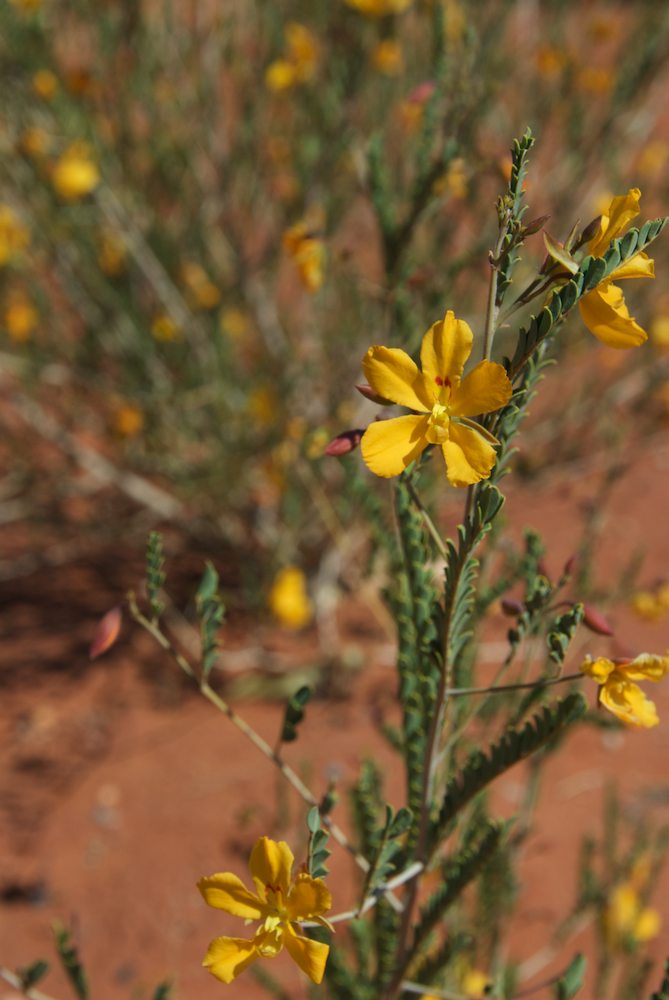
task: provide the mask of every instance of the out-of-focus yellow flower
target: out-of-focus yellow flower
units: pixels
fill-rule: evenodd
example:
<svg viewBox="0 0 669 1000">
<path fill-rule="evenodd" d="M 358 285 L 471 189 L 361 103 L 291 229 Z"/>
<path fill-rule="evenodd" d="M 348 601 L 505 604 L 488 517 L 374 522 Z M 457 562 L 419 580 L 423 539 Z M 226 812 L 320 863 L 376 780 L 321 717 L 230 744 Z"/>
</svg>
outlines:
<svg viewBox="0 0 669 1000">
<path fill-rule="evenodd" d="M 491 986 L 491 981 L 489 976 L 480 970 L 471 968 L 466 970 L 461 981 L 460 988 L 463 994 L 473 1000 L 481 1000 L 484 998 L 486 989 Z"/>
<path fill-rule="evenodd" d="M 171 342 L 177 339 L 180 333 L 179 328 L 172 318 L 164 312 L 154 317 L 151 324 L 151 333 L 156 340 L 162 342 Z"/>
<path fill-rule="evenodd" d="M 127 255 L 125 244 L 118 234 L 111 230 L 104 230 L 99 234 L 98 249 L 98 264 L 103 273 L 111 277 L 118 277 L 125 270 Z"/>
<path fill-rule="evenodd" d="M 310 80 L 314 77 L 318 66 L 320 50 L 316 37 L 302 24 L 291 22 L 284 28 L 285 46 L 284 56 L 270 64 L 266 70 L 265 81 L 268 89 L 277 92 L 283 91 Z"/>
<path fill-rule="evenodd" d="M 628 261 L 620 265 L 602 282 L 580 299 L 579 306 L 581 317 L 587 328 L 601 341 L 611 347 L 622 349 L 638 346 L 647 339 L 647 334 L 629 314 L 622 291 L 614 282 L 621 279 L 654 277 L 654 261 L 643 252 L 638 252 Z M 632 188 L 625 196 L 614 197 L 600 221 L 599 231 L 588 244 L 588 253 L 597 258 L 604 255 L 612 240 L 621 236 L 629 224 L 639 213 L 640 189 Z"/>
<path fill-rule="evenodd" d="M 562 49 L 557 48 L 553 46 L 541 46 L 538 50 L 535 57 L 537 69 L 540 76 L 546 79 L 553 79 L 561 75 L 565 69 L 568 63 L 568 57 L 566 52 Z"/>
<path fill-rule="evenodd" d="M 324 450 L 331 436 L 328 432 L 326 428 L 321 427 L 314 430 L 309 434 L 305 447 L 305 454 L 308 459 L 313 460 L 320 459 L 323 455 Z"/>
<path fill-rule="evenodd" d="M 269 595 L 269 607 L 275 618 L 283 625 L 292 629 L 300 629 L 309 623 L 313 614 L 313 608 L 307 592 L 306 579 L 302 570 L 294 566 L 288 566 L 280 570 L 273 582 Z"/>
<path fill-rule="evenodd" d="M 664 656 L 654 655 L 644 653 L 631 660 L 613 661 L 603 657 L 593 659 L 587 656 L 581 666 L 581 671 L 599 684 L 599 702 L 623 722 L 637 727 L 650 728 L 658 724 L 659 720 L 654 703 L 647 698 L 642 690 L 634 681 L 643 680 L 659 682 L 669 670 L 669 655 Z"/>
<path fill-rule="evenodd" d="M 58 195 L 66 201 L 75 201 L 85 197 L 97 187 L 100 181 L 100 176 L 98 168 L 87 145 L 83 143 L 74 143 L 66 150 L 55 164 L 52 171 L 51 182 Z"/>
<path fill-rule="evenodd" d="M 653 908 L 643 906 L 633 882 L 624 882 L 616 887 L 612 892 L 607 903 L 603 916 L 604 931 L 610 947 L 616 949 L 632 949 L 637 945 L 648 941 L 657 936 L 661 925 L 660 913 Z"/>
<path fill-rule="evenodd" d="M 413 0 L 343 0 L 348 6 L 368 16 L 383 17 L 388 15 L 401 13 L 408 9 Z"/>
<path fill-rule="evenodd" d="M 26 342 L 31 338 L 37 327 L 39 320 L 38 312 L 25 292 L 17 290 L 9 295 L 3 317 L 4 325 L 11 339 L 18 343 Z"/>
<path fill-rule="evenodd" d="M 206 272 L 197 262 L 185 262 L 181 269 L 181 278 L 187 289 L 189 302 L 194 308 L 209 310 L 214 308 L 219 304 L 221 297 L 220 290 L 209 278 Z"/>
<path fill-rule="evenodd" d="M 249 319 L 243 311 L 236 307 L 228 307 L 223 310 L 220 317 L 220 326 L 223 333 L 234 340 L 240 339 L 250 332 L 250 327 Z"/>
<path fill-rule="evenodd" d="M 40 69 L 34 75 L 32 81 L 32 88 L 35 94 L 44 100 L 49 100 L 54 96 L 58 89 L 58 80 L 55 74 L 51 71 L 47 69 Z"/>
<path fill-rule="evenodd" d="M 307 218 L 297 223 L 284 232 L 282 242 L 284 248 L 290 255 L 297 266 L 304 287 L 310 292 L 315 292 L 319 290 L 324 281 L 325 246 L 323 241 Z"/>
<path fill-rule="evenodd" d="M 278 406 L 278 400 L 276 392 L 272 387 L 262 386 L 253 390 L 250 394 L 247 401 L 247 409 L 250 417 L 257 427 L 264 428 L 271 426 L 275 422 Z"/>
<path fill-rule="evenodd" d="M 663 352 L 669 350 L 669 314 L 660 314 L 654 318 L 650 326 L 650 333 L 652 342 L 654 347 Z"/>
<path fill-rule="evenodd" d="M 654 591 L 640 591 L 633 595 L 631 603 L 632 610 L 640 617 L 648 621 L 658 621 L 664 618 L 669 611 L 669 584 L 663 584 Z"/>
<path fill-rule="evenodd" d="M 42 129 L 38 127 L 28 127 L 21 135 L 18 142 L 18 148 L 24 155 L 34 160 L 42 159 L 49 151 L 52 144 L 50 135 Z"/>
<path fill-rule="evenodd" d="M 70 93 L 79 97 L 92 98 L 96 96 L 99 90 L 99 84 L 89 69 L 85 67 L 80 67 L 69 70 L 65 75 L 64 80 L 65 84 Z"/>
<path fill-rule="evenodd" d="M 322 982 L 329 950 L 328 944 L 311 940 L 301 933 L 300 921 L 314 921 L 332 930 L 324 915 L 332 906 L 331 894 L 321 879 L 315 879 L 303 871 L 292 877 L 294 857 L 287 843 L 263 837 L 256 842 L 250 857 L 249 868 L 255 887 L 255 893 L 248 890 L 239 877 L 232 873 L 220 873 L 200 879 L 197 886 L 207 904 L 243 919 L 247 922 L 262 921 L 252 940 L 219 936 L 211 942 L 203 963 L 210 973 L 225 983 L 230 983 L 258 958 L 275 958 L 285 946 L 290 956 L 307 976 L 316 984 Z"/>
<path fill-rule="evenodd" d="M 461 41 L 465 33 L 467 21 L 462 5 L 458 0 L 443 0 L 444 11 L 445 15 L 445 31 L 447 40 L 452 46 Z"/>
<path fill-rule="evenodd" d="M 18 9 L 21 13 L 28 14 L 38 13 L 42 6 L 42 0 L 10 0 L 13 6 Z"/>
<path fill-rule="evenodd" d="M 637 164 L 637 169 L 641 177 L 651 179 L 656 178 L 664 169 L 669 157 L 669 144 L 664 140 L 653 140 L 645 145 L 642 149 Z"/>
<path fill-rule="evenodd" d="M 400 44 L 395 39 L 385 39 L 377 43 L 372 51 L 371 56 L 371 61 L 374 68 L 378 71 L 388 76 L 396 76 L 401 73 L 404 65 L 403 52 Z"/>
<path fill-rule="evenodd" d="M 118 406 L 114 414 L 113 421 L 113 430 L 119 437 L 126 438 L 131 438 L 137 436 L 143 428 L 144 424 L 144 415 L 141 409 L 133 403 L 125 403 Z"/>
<path fill-rule="evenodd" d="M 472 418 L 499 409 L 510 400 L 512 388 L 503 366 L 483 360 L 463 379 L 464 365 L 472 349 L 473 333 L 465 321 L 457 319 L 449 310 L 442 321 L 436 322 L 424 336 L 421 348 L 422 373 L 404 350 L 379 346 L 370 347 L 363 361 L 363 370 L 369 384 L 376 395 L 418 413 L 372 423 L 361 439 L 362 458 L 373 473 L 388 478 L 398 475 L 430 445 L 439 445 L 445 460 L 448 480 L 453 486 L 464 487 L 488 478 L 494 465 L 496 439 Z"/>
<path fill-rule="evenodd" d="M 576 79 L 577 87 L 582 91 L 589 94 L 598 95 L 608 94 L 614 85 L 614 77 L 612 71 L 604 67 L 600 67 L 586 66 L 581 69 L 577 75 Z"/>
<path fill-rule="evenodd" d="M 0 267 L 4 266 L 14 257 L 27 247 L 30 241 L 30 232 L 17 217 L 11 207 L 5 204 L 0 204 Z"/>
<path fill-rule="evenodd" d="M 434 193 L 438 195 L 450 195 L 457 199 L 462 199 L 466 196 L 468 188 L 467 181 L 467 173 L 464 159 L 456 158 L 450 162 L 447 170 L 435 183 L 433 187 Z"/>
</svg>

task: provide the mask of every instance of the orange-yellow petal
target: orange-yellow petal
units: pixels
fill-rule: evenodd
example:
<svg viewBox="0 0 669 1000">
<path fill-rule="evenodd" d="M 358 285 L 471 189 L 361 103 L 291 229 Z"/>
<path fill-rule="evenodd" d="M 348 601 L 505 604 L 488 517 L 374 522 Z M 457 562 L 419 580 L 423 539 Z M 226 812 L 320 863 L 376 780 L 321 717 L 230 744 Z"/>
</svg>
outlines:
<svg viewBox="0 0 669 1000">
<path fill-rule="evenodd" d="M 488 477 L 495 463 L 496 455 L 493 446 L 472 428 L 451 422 L 449 430 L 449 440 L 443 443 L 442 449 L 447 469 L 447 478 L 452 485 L 458 487 L 468 486 Z"/>
<path fill-rule="evenodd" d="M 656 682 L 664 678 L 669 671 L 669 657 L 643 653 L 627 663 L 617 666 L 616 670 L 630 680 L 647 680 Z"/>
<path fill-rule="evenodd" d="M 303 972 L 316 984 L 320 984 L 324 975 L 330 945 L 312 940 L 296 933 L 290 924 L 285 926 L 284 943 L 287 951 Z"/>
<path fill-rule="evenodd" d="M 321 914 L 330 909 L 332 904 L 331 894 L 322 880 L 313 878 L 304 872 L 297 876 L 291 889 L 287 902 L 287 908 L 290 920 L 305 920 Z"/>
<path fill-rule="evenodd" d="M 579 305 L 582 320 L 588 329 L 601 341 L 611 347 L 619 349 L 625 349 L 641 345 L 648 338 L 646 333 L 629 314 L 621 289 L 610 283 L 604 283 L 594 289 L 580 300 Z"/>
<path fill-rule="evenodd" d="M 249 869 L 262 899 L 265 899 L 265 886 L 280 887 L 285 900 L 288 895 L 292 869 L 294 862 L 294 855 L 285 841 L 277 842 L 267 837 L 260 837 L 254 846 L 249 861 Z"/>
<path fill-rule="evenodd" d="M 615 669 L 615 664 L 609 659 L 602 657 L 593 660 L 591 657 L 587 656 L 581 665 L 581 671 L 585 674 L 593 679 L 599 684 L 604 684 Z"/>
<path fill-rule="evenodd" d="M 207 904 L 236 916 L 249 920 L 256 920 L 261 918 L 265 912 L 262 901 L 245 887 L 242 881 L 234 873 L 219 873 L 211 876 L 201 878 L 198 882 L 198 888 Z"/>
<path fill-rule="evenodd" d="M 639 213 L 639 204 L 641 193 L 638 188 L 628 189 L 628 194 L 613 198 L 606 214 L 602 216 L 599 233 L 590 243 L 588 247 L 589 253 L 595 256 L 603 256 L 611 241 L 621 235 L 630 223 Z"/>
<path fill-rule="evenodd" d="M 364 461 L 373 473 L 386 478 L 398 475 L 413 461 L 420 455 L 427 445 L 428 416 L 408 415 L 372 423 L 366 430 L 361 440 L 361 450 Z"/>
<path fill-rule="evenodd" d="M 627 724 L 650 729 L 658 724 L 659 720 L 654 703 L 647 698 L 639 686 L 623 678 L 618 679 L 609 679 L 600 690 L 600 702 L 619 719 Z"/>
<path fill-rule="evenodd" d="M 434 323 L 423 339 L 421 349 L 421 363 L 426 382 L 436 399 L 444 383 L 447 379 L 454 390 L 459 385 L 465 363 L 471 352 L 473 341 L 473 333 L 465 321 L 456 319 L 454 313 L 448 310 L 443 320 Z"/>
<path fill-rule="evenodd" d="M 503 367 L 495 362 L 482 361 L 463 379 L 460 385 L 453 393 L 450 410 L 453 415 L 474 416 L 494 411 L 507 404 L 512 394 L 512 385 Z"/>
<path fill-rule="evenodd" d="M 648 941 L 657 936 L 660 930 L 661 924 L 661 918 L 659 912 L 653 908 L 646 908 L 641 911 L 634 928 L 634 938 L 641 943 Z"/>
<path fill-rule="evenodd" d="M 418 412 L 424 412 L 431 409 L 436 397 L 436 392 L 433 397 L 426 392 L 425 379 L 409 355 L 401 349 L 373 346 L 368 350 L 362 363 L 363 370 L 368 382 L 379 396 Z"/>
<path fill-rule="evenodd" d="M 215 977 L 225 983 L 230 983 L 258 957 L 258 953 L 253 941 L 239 938 L 220 937 L 213 940 L 210 944 L 202 964 Z"/>
<path fill-rule="evenodd" d="M 639 252 L 627 261 L 616 268 L 610 275 L 608 280 L 615 281 L 630 278 L 655 278 L 654 260 L 650 258 L 643 252 Z"/>
</svg>

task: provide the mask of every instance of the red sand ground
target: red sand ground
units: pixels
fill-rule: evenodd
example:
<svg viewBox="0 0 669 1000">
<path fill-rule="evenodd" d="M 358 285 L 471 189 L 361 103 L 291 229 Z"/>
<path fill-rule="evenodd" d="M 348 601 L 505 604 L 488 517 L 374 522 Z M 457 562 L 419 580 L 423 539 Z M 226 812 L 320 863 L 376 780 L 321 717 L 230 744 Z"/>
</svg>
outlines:
<svg viewBox="0 0 669 1000">
<path fill-rule="evenodd" d="M 141 562 L 108 550 L 72 564 L 2 584 L 1 655 L 3 769 L 0 778 L 0 963 L 15 967 L 52 955 L 50 921 L 74 920 L 96 999 L 147 998 L 161 978 L 173 978 L 180 999 L 265 996 L 248 973 L 230 988 L 217 983 L 199 967 L 208 941 L 219 933 L 244 933 L 240 923 L 204 905 L 194 887 L 199 875 L 232 868 L 244 875 L 248 850 L 260 832 L 297 839 L 300 826 L 296 801 L 277 792 L 276 775 L 245 738 L 209 705 L 174 682 L 174 671 L 145 635 L 126 623 L 120 643 L 98 663 L 89 664 L 86 651 L 98 617 L 141 579 Z M 513 956 L 522 961 L 534 956 L 573 900 L 576 862 L 582 832 L 601 833 L 601 793 L 608 780 L 619 780 L 629 812 L 648 809 L 656 821 L 669 822 L 669 683 L 653 692 L 664 724 L 652 731 L 603 735 L 590 729 L 577 732 L 549 766 L 539 805 L 537 829 L 527 845 L 522 870 L 523 894 L 513 937 Z M 392 682 L 385 637 L 346 637 L 363 647 L 369 667 L 352 684 L 349 696 L 312 704 L 300 740 L 286 755 L 319 793 L 334 770 L 345 789 L 369 752 L 391 760 L 372 722 Z M 610 499 L 597 561 L 601 576 L 621 568 L 639 544 L 648 547 L 641 580 L 669 577 L 669 533 L 666 528 L 669 433 L 629 452 L 630 466 Z M 586 463 L 543 476 L 540 486 L 509 494 L 510 523 L 542 529 L 549 545 L 549 569 L 557 572 L 575 545 L 583 504 L 596 493 L 597 471 Z M 613 614 L 619 646 L 588 634 L 584 639 L 589 650 L 663 651 L 669 644 L 669 622 L 646 625 L 622 609 Z M 272 741 L 282 713 L 276 704 L 253 702 L 238 706 L 250 723 Z M 332 881 L 337 911 L 353 904 L 350 860 L 335 848 Z M 663 912 L 665 931 L 651 946 L 658 963 L 668 951 L 669 879 L 666 871 L 653 900 Z M 297 970 L 284 955 L 270 966 L 295 998 L 307 995 Z M 516 807 L 521 774 L 516 768 L 500 783 L 499 808 L 508 814 Z M 561 957 L 538 972 L 536 983 L 588 943 L 588 934 L 569 943 Z M 46 992 L 61 999 L 71 994 L 56 970 L 42 984 Z M 297 658 L 309 657 L 310 641 L 267 635 L 268 643 L 294 644 Z M 28 545 L 5 532 L 8 550 Z M 397 782 L 389 779 L 388 796 L 399 805 Z M 12 988 L 0 983 L 0 1000 L 17 997 Z M 532 996 L 551 996 L 545 988 Z"/>
</svg>

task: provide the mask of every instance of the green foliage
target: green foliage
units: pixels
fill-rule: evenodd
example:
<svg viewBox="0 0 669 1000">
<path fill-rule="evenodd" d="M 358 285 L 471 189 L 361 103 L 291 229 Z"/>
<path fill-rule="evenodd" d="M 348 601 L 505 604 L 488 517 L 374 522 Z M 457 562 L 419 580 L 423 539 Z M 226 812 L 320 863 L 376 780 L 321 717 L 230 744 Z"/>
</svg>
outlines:
<svg viewBox="0 0 669 1000">
<path fill-rule="evenodd" d="M 201 660 L 202 677 L 205 681 L 217 661 L 219 642 L 218 634 L 226 611 L 218 591 L 219 583 L 218 573 L 211 562 L 207 561 L 206 566 L 195 596 L 196 609 L 200 626 Z"/>
<path fill-rule="evenodd" d="M 70 931 L 63 925 L 57 923 L 53 925 L 53 930 L 56 949 L 62 965 L 79 1000 L 88 1000 L 89 992 L 87 977 L 79 956 L 77 948 L 72 941 Z"/>
<path fill-rule="evenodd" d="M 507 732 L 500 741 L 490 747 L 487 754 L 477 750 L 465 763 L 460 774 L 449 781 L 438 817 L 432 828 L 430 841 L 434 849 L 446 834 L 452 821 L 464 807 L 469 802 L 493 780 L 512 766 L 535 752 L 584 715 L 587 705 L 581 694 L 571 694 L 551 707 L 546 706 L 520 729 Z"/>
<path fill-rule="evenodd" d="M 26 992 L 36 985 L 42 979 L 49 969 L 49 964 L 44 960 L 37 960 L 28 966 L 17 969 L 17 975 L 21 982 L 21 987 L 22 991 Z"/>
<path fill-rule="evenodd" d="M 554 994 L 555 1000 L 571 1000 L 581 989 L 587 966 L 587 962 L 584 956 L 579 953 L 574 958 L 568 967 L 555 985 L 554 990 Z"/>
<path fill-rule="evenodd" d="M 402 808 L 395 814 L 390 806 L 386 804 L 385 811 L 385 821 L 381 829 L 376 836 L 377 842 L 377 848 L 371 859 L 370 867 L 366 876 L 362 896 L 362 902 L 369 895 L 384 884 L 396 868 L 396 862 L 403 845 L 402 841 L 412 825 L 412 814 L 408 809 Z"/>
<path fill-rule="evenodd" d="M 522 218 L 526 210 L 523 206 L 523 187 L 528 168 L 529 152 L 536 141 L 529 127 L 521 138 L 514 141 L 511 151 L 512 161 L 508 191 L 500 201 L 498 208 L 502 233 L 501 250 L 497 264 L 499 271 L 496 296 L 496 303 L 498 307 L 502 304 L 507 290 L 511 282 L 514 268 L 519 258 L 515 252 L 522 243 L 524 235 L 522 224 Z"/>
<path fill-rule="evenodd" d="M 312 690 L 308 685 L 303 685 L 291 696 L 285 708 L 284 717 L 280 738 L 280 743 L 291 742 L 297 740 L 297 728 L 304 718 L 304 710 L 312 695 Z"/>
<path fill-rule="evenodd" d="M 550 659 L 556 664 L 561 666 L 577 629 L 584 617 L 584 606 L 580 603 L 576 603 L 566 612 L 554 620 L 547 636 L 547 642 Z"/>
<path fill-rule="evenodd" d="M 665 964 L 664 976 L 661 984 L 658 990 L 652 994 L 649 1000 L 669 1000 L 669 958 Z"/>
<path fill-rule="evenodd" d="M 173 984 L 169 981 L 164 981 L 157 986 L 153 995 L 153 1000 L 169 1000 L 170 997 L 173 991 Z"/>
<path fill-rule="evenodd" d="M 327 860 L 331 853 L 326 847 L 329 837 L 329 833 L 321 827 L 320 814 L 318 807 L 314 806 L 309 811 L 307 815 L 307 825 L 309 833 L 307 868 L 310 875 L 314 878 L 324 878 L 328 875 Z"/>
<path fill-rule="evenodd" d="M 360 774 L 351 794 L 356 831 L 360 839 L 360 848 L 363 854 L 367 857 L 371 856 L 376 850 L 378 846 L 378 821 L 381 808 L 381 795 L 382 783 L 381 774 L 377 765 L 372 760 L 366 760 L 362 763 Z"/>
<path fill-rule="evenodd" d="M 154 531 L 149 534 L 147 545 L 146 561 L 146 588 L 151 610 L 151 614 L 154 621 L 158 620 L 164 608 L 164 604 L 159 596 L 165 581 L 163 543 L 161 534 Z"/>
</svg>

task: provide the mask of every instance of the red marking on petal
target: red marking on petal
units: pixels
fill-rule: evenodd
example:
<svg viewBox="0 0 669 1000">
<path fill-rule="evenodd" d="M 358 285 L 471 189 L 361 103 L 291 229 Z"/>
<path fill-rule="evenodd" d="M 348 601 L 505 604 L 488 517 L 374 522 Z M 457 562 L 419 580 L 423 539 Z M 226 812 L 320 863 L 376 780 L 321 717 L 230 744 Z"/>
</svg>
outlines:
<svg viewBox="0 0 669 1000">
<path fill-rule="evenodd" d="M 435 376 L 435 381 L 438 386 L 443 386 L 444 382 L 440 376 Z"/>
</svg>

